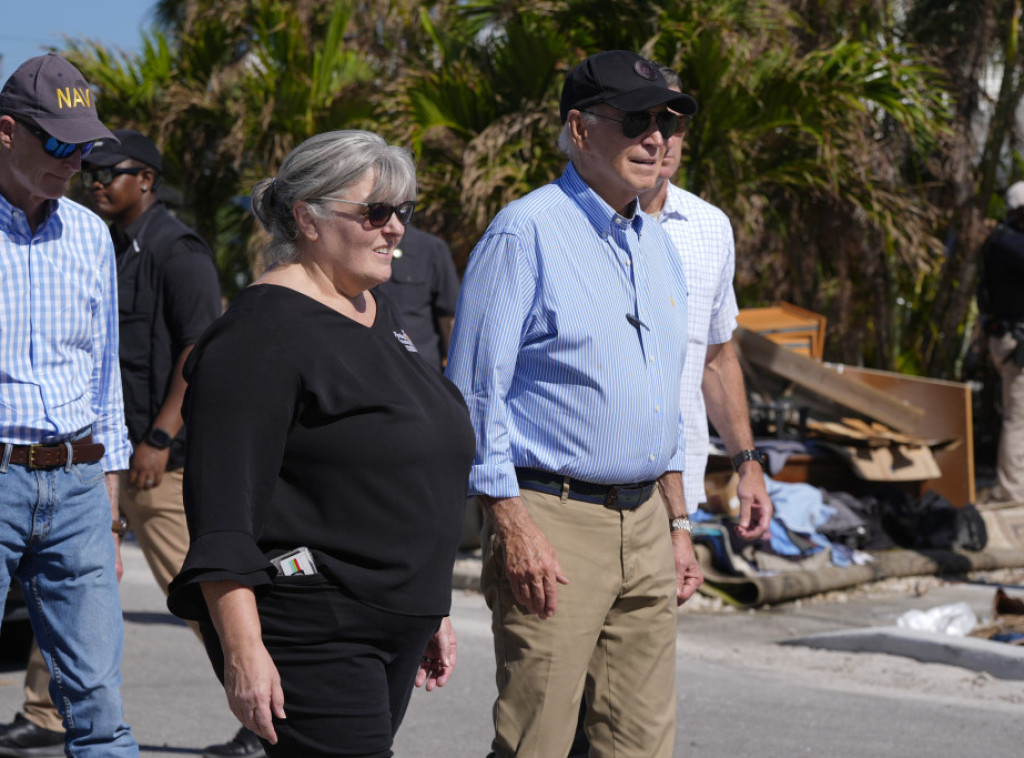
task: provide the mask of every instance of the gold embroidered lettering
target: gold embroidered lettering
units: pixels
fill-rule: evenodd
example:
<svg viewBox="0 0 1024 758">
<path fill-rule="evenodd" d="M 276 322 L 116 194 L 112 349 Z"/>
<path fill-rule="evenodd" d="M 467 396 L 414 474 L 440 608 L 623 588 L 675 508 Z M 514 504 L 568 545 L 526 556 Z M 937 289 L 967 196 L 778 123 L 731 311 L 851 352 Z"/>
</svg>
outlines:
<svg viewBox="0 0 1024 758">
<path fill-rule="evenodd" d="M 91 91 L 87 89 L 72 88 L 56 89 L 58 108 L 73 108 L 79 106 L 91 108 Z"/>
</svg>

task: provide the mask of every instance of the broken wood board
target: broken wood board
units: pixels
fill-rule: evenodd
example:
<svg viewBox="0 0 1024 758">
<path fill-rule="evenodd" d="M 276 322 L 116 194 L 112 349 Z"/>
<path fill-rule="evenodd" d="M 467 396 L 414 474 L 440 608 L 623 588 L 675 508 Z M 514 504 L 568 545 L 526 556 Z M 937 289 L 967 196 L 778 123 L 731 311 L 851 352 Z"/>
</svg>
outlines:
<svg viewBox="0 0 1024 758">
<path fill-rule="evenodd" d="M 899 430 L 929 440 L 955 441 L 955 444 L 932 444 L 932 452 L 943 475 L 925 483 L 925 489 L 932 489 L 958 507 L 976 501 L 974 466 L 972 399 L 968 384 L 849 366 L 844 364 L 822 364 L 828 369 L 866 384 L 895 398 L 911 401 L 924 411 L 915 427 Z M 886 419 L 877 419 L 887 424 Z"/>
<path fill-rule="evenodd" d="M 848 375 L 839 374 L 821 363 L 787 350 L 768 339 L 739 326 L 732 338 L 748 361 L 864 416 L 881 422 L 901 432 L 915 433 L 925 410 L 904 399 L 887 393 Z"/>
<path fill-rule="evenodd" d="M 872 447 L 843 445 L 825 442 L 821 443 L 834 451 L 846 461 L 858 477 L 867 481 L 878 482 L 913 482 L 933 479 L 941 476 L 942 472 L 929 448 L 925 446 L 900 444 L 888 446 Z"/>
</svg>

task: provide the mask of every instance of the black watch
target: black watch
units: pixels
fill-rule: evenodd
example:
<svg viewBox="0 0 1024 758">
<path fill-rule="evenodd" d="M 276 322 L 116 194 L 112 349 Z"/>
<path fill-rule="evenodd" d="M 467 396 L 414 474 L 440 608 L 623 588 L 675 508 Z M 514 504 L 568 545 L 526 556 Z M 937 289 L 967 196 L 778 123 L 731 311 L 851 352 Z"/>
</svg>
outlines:
<svg viewBox="0 0 1024 758">
<path fill-rule="evenodd" d="M 748 461 L 757 461 L 766 474 L 768 471 L 768 465 L 766 457 L 761 451 L 756 449 L 750 449 L 742 450 L 731 458 L 731 462 L 734 469 L 738 471 L 743 464 Z"/>
<path fill-rule="evenodd" d="M 156 449 L 161 450 L 167 449 L 171 445 L 173 438 L 168 432 L 158 427 L 152 427 L 147 433 L 144 441 L 150 446 Z"/>
</svg>

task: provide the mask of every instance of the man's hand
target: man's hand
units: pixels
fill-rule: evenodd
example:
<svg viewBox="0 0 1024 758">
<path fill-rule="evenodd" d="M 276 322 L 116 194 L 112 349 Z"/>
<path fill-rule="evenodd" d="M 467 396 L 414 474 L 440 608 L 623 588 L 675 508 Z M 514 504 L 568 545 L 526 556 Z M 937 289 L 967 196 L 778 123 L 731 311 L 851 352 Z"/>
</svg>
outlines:
<svg viewBox="0 0 1024 758">
<path fill-rule="evenodd" d="M 507 575 L 516 600 L 530 612 L 544 619 L 553 616 L 557 608 L 557 585 L 570 583 L 562 571 L 555 551 L 545 535 L 532 520 L 521 497 L 503 499 L 483 498 L 484 505 L 488 508 L 504 548 Z"/>
<path fill-rule="evenodd" d="M 144 441 L 138 444 L 130 460 L 128 479 L 129 486 L 141 490 L 147 490 L 160 485 L 170 456 L 170 448 L 162 450 L 155 448 Z"/>
<path fill-rule="evenodd" d="M 690 534 L 684 530 L 672 531 L 672 540 L 676 572 L 677 606 L 685 603 L 704 582 L 704 577 L 698 560 L 695 554 Z"/>
<path fill-rule="evenodd" d="M 773 506 L 767 491 L 762 469 L 758 461 L 748 461 L 740 467 L 740 476 L 737 492 L 740 502 L 740 510 L 737 534 L 744 539 L 753 540 L 760 538 L 768 530 L 773 512 Z"/>
</svg>

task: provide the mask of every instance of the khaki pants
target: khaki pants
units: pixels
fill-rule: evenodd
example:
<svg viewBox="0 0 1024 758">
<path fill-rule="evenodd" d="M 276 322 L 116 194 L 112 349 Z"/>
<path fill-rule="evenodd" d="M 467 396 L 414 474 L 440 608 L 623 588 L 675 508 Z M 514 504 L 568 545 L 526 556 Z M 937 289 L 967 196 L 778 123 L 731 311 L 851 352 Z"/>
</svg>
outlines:
<svg viewBox="0 0 1024 758">
<path fill-rule="evenodd" d="M 1014 351 L 1017 343 L 1011 334 L 1007 333 L 1001 337 L 990 337 L 988 343 L 991 358 L 1001 377 L 1003 414 L 997 458 L 997 480 L 992 499 L 996 501 L 1024 501 L 1024 368 L 1019 367 L 1006 358 Z"/>
<path fill-rule="evenodd" d="M 189 545 L 189 540 L 182 498 L 183 470 L 166 471 L 159 486 L 143 491 L 128 488 L 126 471 L 121 474 L 119 506 L 121 514 L 125 516 L 140 546 L 155 579 L 166 595 L 170 582 L 183 564 Z M 50 673 L 34 641 L 30 652 L 25 679 L 25 699 L 23 711 L 27 719 L 38 726 L 53 731 L 63 731 L 61 719 L 49 696 Z M 193 622 L 189 622 L 194 632 L 199 635 L 198 626 Z"/>
<path fill-rule="evenodd" d="M 566 755 L 574 738 L 581 699 L 585 693 L 588 704 L 586 727 L 593 758 L 672 758 L 675 727 L 675 664 L 676 614 L 674 561 L 665 507 L 657 494 L 637 510 L 624 511 L 524 490 L 521 495 L 533 520 L 552 543 L 569 585 L 559 585 L 556 615 L 543 621 L 516 604 L 506 577 L 502 547 L 487 519 L 485 523 L 482 587 L 492 614 L 498 695 L 494 708 L 495 739 L 492 747 L 496 758 L 548 758 Z"/>
</svg>

